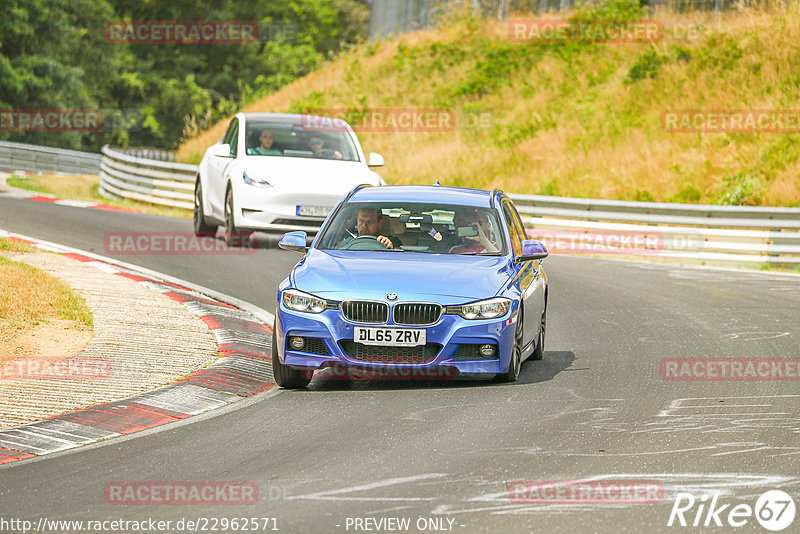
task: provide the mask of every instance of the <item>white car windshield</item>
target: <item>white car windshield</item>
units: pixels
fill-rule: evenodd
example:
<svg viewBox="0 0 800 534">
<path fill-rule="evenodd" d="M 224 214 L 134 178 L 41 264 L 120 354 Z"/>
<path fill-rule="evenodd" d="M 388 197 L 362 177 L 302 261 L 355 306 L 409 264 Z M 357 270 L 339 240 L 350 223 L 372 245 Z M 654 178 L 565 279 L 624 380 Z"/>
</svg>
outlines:
<svg viewBox="0 0 800 534">
<path fill-rule="evenodd" d="M 318 248 L 330 250 L 348 250 L 397 251 L 427 253 L 468 255 L 503 255 L 506 249 L 501 228 L 495 210 L 474 207 L 397 202 L 376 203 L 351 203 L 343 207 L 329 224 L 321 237 Z M 392 247 L 384 246 L 377 239 L 380 235 L 391 239 Z"/>
<path fill-rule="evenodd" d="M 304 119 L 308 116 L 298 116 L 290 119 L 273 119 L 261 121 L 249 120 L 246 127 L 246 154 L 252 156 L 294 157 L 349 161 L 359 161 L 358 153 L 349 132 L 343 128 L 320 128 L 312 120 Z"/>
</svg>

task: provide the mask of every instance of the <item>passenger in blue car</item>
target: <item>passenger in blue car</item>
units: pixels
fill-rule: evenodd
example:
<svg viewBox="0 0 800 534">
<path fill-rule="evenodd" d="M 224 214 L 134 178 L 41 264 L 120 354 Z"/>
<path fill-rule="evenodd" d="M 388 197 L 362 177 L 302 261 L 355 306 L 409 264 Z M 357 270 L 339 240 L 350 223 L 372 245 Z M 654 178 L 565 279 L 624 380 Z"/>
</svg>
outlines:
<svg viewBox="0 0 800 534">
<path fill-rule="evenodd" d="M 358 235 L 345 239 L 338 248 L 349 248 L 348 245 L 357 237 L 368 236 L 372 236 L 387 249 L 391 249 L 402 246 L 398 237 L 381 235 L 384 233 L 384 220 L 380 209 L 364 208 L 358 211 L 356 222 L 356 226 Z"/>
<path fill-rule="evenodd" d="M 457 211 L 453 220 L 457 230 L 461 228 L 466 229 L 473 228 L 476 235 L 465 235 L 459 238 L 460 242 L 450 249 L 450 254 L 478 254 L 487 252 L 492 253 L 500 252 L 498 246 L 489 239 L 492 231 L 492 224 L 487 212 L 475 210 L 470 210 L 466 211 Z"/>
</svg>

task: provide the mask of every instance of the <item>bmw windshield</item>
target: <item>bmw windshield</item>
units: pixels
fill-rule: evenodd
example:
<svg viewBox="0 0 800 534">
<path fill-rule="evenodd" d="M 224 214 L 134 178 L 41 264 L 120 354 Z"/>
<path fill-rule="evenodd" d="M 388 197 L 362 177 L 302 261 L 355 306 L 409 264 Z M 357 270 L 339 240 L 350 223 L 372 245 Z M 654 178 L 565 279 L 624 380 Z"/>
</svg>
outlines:
<svg viewBox="0 0 800 534">
<path fill-rule="evenodd" d="M 382 203 L 349 203 L 338 211 L 320 238 L 317 248 L 325 250 L 364 250 L 381 251 L 392 250 L 409 252 L 466 255 L 504 255 L 506 250 L 502 232 L 495 211 L 490 209 L 448 205 L 435 205 L 405 202 L 386 202 Z M 381 235 L 391 240 L 392 246 L 386 246 L 380 243 Z"/>
</svg>

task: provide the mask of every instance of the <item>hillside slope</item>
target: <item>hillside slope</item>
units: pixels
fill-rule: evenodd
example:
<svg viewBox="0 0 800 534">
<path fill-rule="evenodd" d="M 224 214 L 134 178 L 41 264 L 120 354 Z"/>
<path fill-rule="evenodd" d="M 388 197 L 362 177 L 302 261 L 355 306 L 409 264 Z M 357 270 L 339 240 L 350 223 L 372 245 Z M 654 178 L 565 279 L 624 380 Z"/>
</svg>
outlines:
<svg viewBox="0 0 800 534">
<path fill-rule="evenodd" d="M 664 37 L 654 43 L 569 43 L 515 42 L 509 38 L 509 24 L 462 18 L 445 27 L 408 34 L 393 40 L 364 44 L 345 53 L 329 65 L 246 107 L 242 111 L 315 112 L 344 108 L 358 114 L 374 110 L 427 108 L 452 111 L 457 127 L 443 131 L 357 131 L 366 151 L 382 152 L 388 164 L 380 172 L 389 183 L 433 183 L 437 178 L 444 184 L 484 188 L 499 187 L 512 192 L 614 199 L 786 206 L 800 206 L 800 136 L 796 121 L 792 133 L 696 133 L 666 130 L 664 112 L 680 110 L 800 110 L 800 8 L 794 3 L 787 11 L 751 12 L 718 20 L 706 14 L 654 18 L 664 26 Z M 228 121 L 181 145 L 177 156 L 184 161 L 197 162 L 206 148 L 220 139 Z"/>
</svg>

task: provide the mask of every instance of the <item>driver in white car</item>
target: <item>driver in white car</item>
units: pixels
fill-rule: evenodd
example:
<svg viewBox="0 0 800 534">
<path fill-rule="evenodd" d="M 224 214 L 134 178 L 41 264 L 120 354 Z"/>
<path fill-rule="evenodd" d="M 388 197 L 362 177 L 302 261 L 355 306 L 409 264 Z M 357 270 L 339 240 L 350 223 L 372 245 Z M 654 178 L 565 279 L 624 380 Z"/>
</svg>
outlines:
<svg viewBox="0 0 800 534">
<path fill-rule="evenodd" d="M 358 211 L 356 222 L 358 237 L 365 236 L 373 236 L 377 238 L 377 241 L 389 249 L 402 246 L 399 238 L 392 236 L 386 237 L 383 233 L 384 220 L 380 209 L 365 208 Z M 343 248 L 355 238 L 355 236 L 350 238 L 345 239 L 339 248 Z"/>
<path fill-rule="evenodd" d="M 319 136 L 312 136 L 309 140 L 309 147 L 312 152 L 313 157 L 317 158 L 332 159 L 342 159 L 342 155 L 340 151 L 325 147 L 325 139 Z"/>
</svg>

